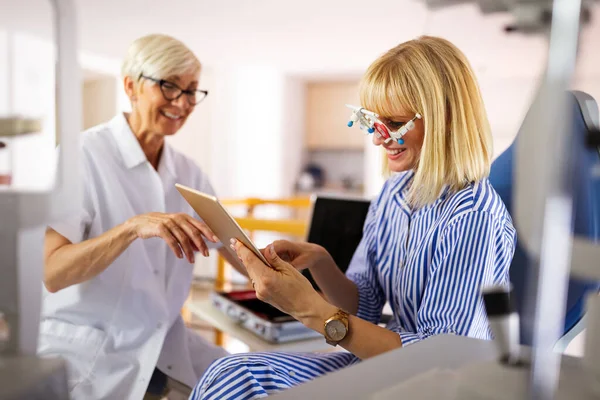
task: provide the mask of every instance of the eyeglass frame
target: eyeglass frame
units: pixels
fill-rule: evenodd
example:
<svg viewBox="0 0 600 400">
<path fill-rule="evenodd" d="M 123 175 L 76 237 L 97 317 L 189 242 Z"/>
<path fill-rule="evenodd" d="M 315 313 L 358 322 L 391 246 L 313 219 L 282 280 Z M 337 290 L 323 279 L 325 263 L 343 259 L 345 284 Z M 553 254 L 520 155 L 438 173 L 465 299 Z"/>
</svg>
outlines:
<svg viewBox="0 0 600 400">
<path fill-rule="evenodd" d="M 408 132 L 399 132 L 402 130 L 407 128 L 412 123 L 417 119 L 421 119 L 422 117 L 420 113 L 415 113 L 414 117 L 405 122 L 401 121 L 394 121 L 387 118 L 384 118 L 377 115 L 377 119 L 378 119 L 380 123 L 384 125 L 388 131 L 391 137 L 393 134 L 402 136 Z M 392 130 L 389 125 L 393 123 L 394 124 L 401 124 L 396 130 Z M 412 127 L 407 130 L 407 131 L 412 129 Z"/>
<path fill-rule="evenodd" d="M 170 101 L 175 101 L 179 99 L 183 94 L 186 94 L 188 103 L 193 106 L 196 106 L 206 99 L 209 93 L 207 90 L 189 90 L 180 88 L 178 85 L 170 81 L 163 79 L 158 79 L 144 75 L 145 74 L 141 73 L 138 79 L 138 81 L 143 78 L 151 81 L 159 85 L 162 94 L 165 100 Z M 180 91 L 179 95 L 173 98 L 169 98 L 165 93 L 163 87 L 164 84 L 172 85 Z M 204 94 L 201 100 L 195 103 L 191 103 L 189 95 L 196 95 L 197 92 Z"/>
</svg>

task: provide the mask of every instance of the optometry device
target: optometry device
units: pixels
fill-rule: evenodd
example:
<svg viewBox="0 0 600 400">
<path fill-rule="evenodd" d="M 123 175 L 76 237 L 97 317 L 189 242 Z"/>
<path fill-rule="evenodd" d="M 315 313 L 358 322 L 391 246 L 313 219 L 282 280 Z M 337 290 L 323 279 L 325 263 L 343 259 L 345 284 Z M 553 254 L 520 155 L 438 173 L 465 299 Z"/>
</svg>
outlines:
<svg viewBox="0 0 600 400">
<path fill-rule="evenodd" d="M 412 119 L 408 121 L 397 130 L 395 131 L 390 130 L 384 122 L 380 118 L 378 114 L 360 107 L 346 104 L 345 105 L 353 111 L 347 126 L 352 127 L 356 122 L 360 122 L 360 129 L 367 132 L 367 134 L 371 134 L 375 133 L 379 138 L 383 139 L 386 144 L 394 140 L 399 144 L 404 144 L 403 136 L 415 127 L 414 120 L 423 118 L 418 112 Z"/>
</svg>

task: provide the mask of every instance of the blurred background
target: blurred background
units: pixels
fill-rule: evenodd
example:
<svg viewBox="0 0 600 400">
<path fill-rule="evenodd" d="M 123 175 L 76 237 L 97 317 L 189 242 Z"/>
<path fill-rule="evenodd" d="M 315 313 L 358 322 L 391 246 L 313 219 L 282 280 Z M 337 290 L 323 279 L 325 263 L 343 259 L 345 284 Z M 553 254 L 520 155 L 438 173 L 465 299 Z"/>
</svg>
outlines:
<svg viewBox="0 0 600 400">
<path fill-rule="evenodd" d="M 482 16 L 475 5 L 458 6 L 430 12 L 418 0 L 373 0 L 369 1 L 327 0 L 282 1 L 278 0 L 173 0 L 168 2 L 152 0 L 77 0 L 83 103 L 83 129 L 103 122 L 129 107 L 121 85 L 120 62 L 130 41 L 149 33 L 166 33 L 184 41 L 197 55 L 203 64 L 201 87 L 211 92 L 170 143 L 195 160 L 208 175 L 222 198 L 285 198 L 319 192 L 372 197 L 382 185 L 378 152 L 358 130 L 346 128 L 349 113 L 344 103 L 358 104 L 358 82 L 366 67 L 379 55 L 399 43 L 424 34 L 443 36 L 465 52 L 477 74 L 493 131 L 496 156 L 511 143 L 529 105 L 545 61 L 546 43 L 542 37 L 505 33 L 503 28 L 508 21 L 502 16 Z M 0 1 L 0 114 L 35 114 L 45 119 L 43 132 L 8 142 L 0 150 L 0 185 L 9 179 L 15 187 L 46 187 L 52 185 L 53 175 L 51 167 L 56 139 L 54 123 L 54 52 L 51 44 L 53 29 L 51 9 L 48 0 Z M 575 86 L 600 99 L 600 55 L 592 38 L 600 38 L 600 21 L 592 21 L 584 32 Z M 198 260 L 195 271 L 198 277 L 214 275 L 215 260 Z M 256 215 L 281 216 L 280 211 L 266 207 Z M 256 241 L 268 242 L 267 235 Z M 323 181 L 313 179 L 316 173 Z"/>
</svg>

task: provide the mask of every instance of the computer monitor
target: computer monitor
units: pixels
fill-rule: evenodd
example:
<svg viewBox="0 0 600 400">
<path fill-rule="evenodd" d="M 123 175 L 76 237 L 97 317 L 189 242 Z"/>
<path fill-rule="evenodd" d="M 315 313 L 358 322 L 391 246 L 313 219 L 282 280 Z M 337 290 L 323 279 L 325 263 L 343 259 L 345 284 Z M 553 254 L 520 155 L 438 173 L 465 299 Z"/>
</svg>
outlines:
<svg viewBox="0 0 600 400">
<path fill-rule="evenodd" d="M 319 195 L 314 198 L 311 218 L 306 241 L 320 245 L 328 251 L 342 272 L 346 271 L 363 234 L 363 228 L 370 204 L 369 200 L 339 196 L 325 196 Z M 307 269 L 302 272 L 309 280 L 315 289 L 319 290 L 318 286 Z"/>
</svg>

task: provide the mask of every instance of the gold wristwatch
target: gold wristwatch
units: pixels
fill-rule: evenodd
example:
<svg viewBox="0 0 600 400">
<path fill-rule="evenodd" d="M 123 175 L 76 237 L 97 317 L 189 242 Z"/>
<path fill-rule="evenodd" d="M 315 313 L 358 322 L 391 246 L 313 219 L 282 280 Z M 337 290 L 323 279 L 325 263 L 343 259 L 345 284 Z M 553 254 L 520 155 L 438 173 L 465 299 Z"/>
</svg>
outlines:
<svg viewBox="0 0 600 400">
<path fill-rule="evenodd" d="M 324 328 L 324 335 L 327 343 L 333 346 L 337 346 L 340 341 L 344 339 L 348 332 L 349 328 L 349 314 L 341 309 L 331 317 L 325 321 Z"/>
</svg>

